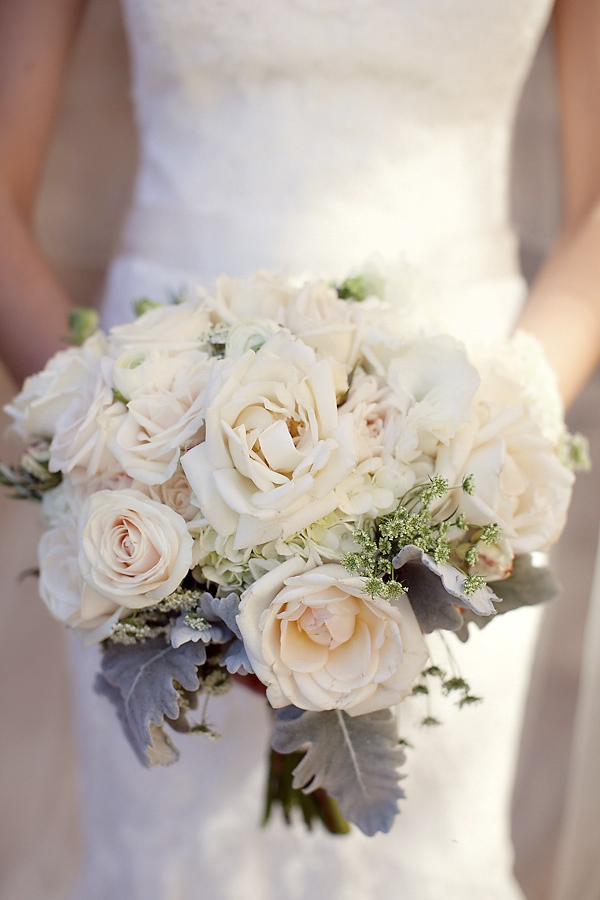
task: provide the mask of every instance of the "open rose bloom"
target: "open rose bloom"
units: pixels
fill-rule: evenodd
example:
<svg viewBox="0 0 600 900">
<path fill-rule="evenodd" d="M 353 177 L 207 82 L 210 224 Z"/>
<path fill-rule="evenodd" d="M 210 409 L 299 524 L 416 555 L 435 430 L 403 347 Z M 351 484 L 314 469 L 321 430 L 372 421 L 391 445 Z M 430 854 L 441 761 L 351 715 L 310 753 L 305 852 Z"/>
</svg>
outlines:
<svg viewBox="0 0 600 900">
<path fill-rule="evenodd" d="M 435 631 L 459 631 L 464 640 L 471 622 L 482 625 L 501 610 L 504 595 L 536 602 L 548 590 L 530 555 L 551 548 L 564 526 L 573 480 L 568 454 L 575 444 L 566 433 L 552 378 L 533 342 L 522 337 L 488 352 L 480 367 L 457 340 L 398 313 L 358 276 L 338 287 L 319 281 L 299 284 L 260 272 L 246 279 L 221 278 L 213 295 L 204 290 L 173 306 L 150 305 L 134 322 L 91 337 L 52 358 L 42 372 L 28 379 L 7 410 L 24 450 L 21 466 L 0 469 L 2 479 L 22 494 L 41 501 L 47 528 L 39 546 L 40 594 L 51 613 L 72 629 L 85 645 L 103 644 L 102 674 L 107 692 L 122 699 L 130 739 L 149 762 L 173 762 L 177 752 L 166 735 L 167 718 L 186 728 L 190 694 L 221 692 L 234 675 L 261 683 L 274 714 L 274 752 L 304 751 L 291 792 L 319 784 L 337 800 L 341 813 L 368 834 L 389 829 L 397 809 L 400 752 L 393 710 L 420 685 L 428 666 L 427 636 Z"/>
</svg>

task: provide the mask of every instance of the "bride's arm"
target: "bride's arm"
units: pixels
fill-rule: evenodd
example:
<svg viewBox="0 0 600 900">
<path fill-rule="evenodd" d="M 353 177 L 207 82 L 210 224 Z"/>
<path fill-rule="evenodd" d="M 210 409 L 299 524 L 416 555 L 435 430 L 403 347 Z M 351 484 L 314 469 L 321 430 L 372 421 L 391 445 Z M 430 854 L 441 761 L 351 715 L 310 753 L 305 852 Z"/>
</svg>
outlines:
<svg viewBox="0 0 600 900">
<path fill-rule="evenodd" d="M 540 339 L 557 374 L 562 394 L 567 404 L 575 397 L 600 360 L 600 0 L 557 0 L 554 16 L 556 53 L 558 68 L 564 187 L 564 215 L 562 231 L 532 290 L 530 299 L 519 326 L 534 332 Z"/>
<path fill-rule="evenodd" d="M 61 347 L 59 336 L 65 332 L 69 301 L 37 246 L 32 225 L 32 217 L 35 194 L 49 141 L 71 47 L 86 0 L 0 0 L 0 355 L 18 382 L 27 374 L 41 367 L 49 355 Z"/>
</svg>

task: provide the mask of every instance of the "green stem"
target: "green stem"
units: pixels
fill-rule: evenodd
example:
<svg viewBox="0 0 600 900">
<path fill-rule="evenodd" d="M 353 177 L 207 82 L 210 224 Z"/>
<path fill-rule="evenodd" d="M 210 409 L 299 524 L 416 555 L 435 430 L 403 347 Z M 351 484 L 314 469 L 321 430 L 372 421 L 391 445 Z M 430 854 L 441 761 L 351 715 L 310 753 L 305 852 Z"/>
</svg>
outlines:
<svg viewBox="0 0 600 900">
<path fill-rule="evenodd" d="M 274 804 L 280 804 L 286 824 L 291 824 L 293 808 L 298 808 L 308 829 L 312 830 L 313 820 L 320 820 L 327 831 L 333 834 L 344 834 L 349 832 L 350 827 L 339 811 L 336 801 L 320 788 L 308 794 L 293 787 L 293 772 L 303 757 L 302 752 L 283 754 L 271 749 L 263 823 L 263 827 L 269 821 Z"/>
</svg>

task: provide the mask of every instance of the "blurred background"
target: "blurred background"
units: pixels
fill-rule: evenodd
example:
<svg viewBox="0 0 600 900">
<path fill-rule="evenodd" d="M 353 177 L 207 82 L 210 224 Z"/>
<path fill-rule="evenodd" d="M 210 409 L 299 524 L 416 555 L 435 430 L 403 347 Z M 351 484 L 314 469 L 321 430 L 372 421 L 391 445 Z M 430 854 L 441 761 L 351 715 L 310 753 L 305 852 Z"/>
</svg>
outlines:
<svg viewBox="0 0 600 900">
<path fill-rule="evenodd" d="M 52 621 L 37 598 L 35 578 L 19 581 L 19 573 L 34 565 L 38 528 L 35 509 L 1 495 L 0 504 L 0 811 L 0 900 L 65 900 L 81 849 L 77 829 L 77 776 L 63 628 Z M 96 304 L 100 296 L 106 263 L 116 243 L 120 222 L 126 208 L 136 161 L 136 146 L 127 89 L 128 65 L 117 0 L 91 0 L 75 53 L 67 89 L 39 199 L 37 222 L 41 241 L 52 264 L 77 304 Z M 517 848 L 516 869 L 529 900 L 549 899 L 553 867 L 561 839 L 582 637 L 596 551 L 600 489 L 600 469 L 579 477 L 567 530 L 554 560 L 559 579 L 569 588 L 546 612 L 534 673 L 513 806 L 513 831 Z M 560 161 L 551 38 L 545 38 L 524 94 L 518 119 L 514 151 L 513 211 L 521 239 L 523 266 L 528 279 L 532 279 L 557 231 L 560 220 Z M 600 378 L 595 377 L 569 414 L 570 428 L 588 434 L 594 458 L 600 459 Z M 9 400 L 17 388 L 0 369 L 0 407 Z M 15 460 L 15 450 L 0 441 L 0 458 Z M 559 641 L 562 650 L 558 664 L 554 647 Z M 0 413 L 0 433 L 4 432 L 6 417 Z M 18 545 L 14 535 L 24 536 Z"/>
</svg>

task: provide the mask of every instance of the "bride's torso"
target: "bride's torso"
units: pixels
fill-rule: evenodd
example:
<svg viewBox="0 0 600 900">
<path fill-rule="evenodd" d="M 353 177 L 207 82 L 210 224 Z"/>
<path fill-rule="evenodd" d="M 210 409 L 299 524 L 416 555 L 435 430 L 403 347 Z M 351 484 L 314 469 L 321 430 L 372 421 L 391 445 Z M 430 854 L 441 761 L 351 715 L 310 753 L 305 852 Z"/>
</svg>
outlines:
<svg viewBox="0 0 600 900">
<path fill-rule="evenodd" d="M 131 289 L 149 278 L 168 291 L 164 278 L 188 275 L 209 283 L 221 272 L 241 275 L 262 268 L 341 276 L 375 253 L 392 261 L 402 254 L 450 291 L 484 280 L 509 278 L 518 270 L 507 202 L 511 128 L 519 92 L 551 7 L 549 0 L 352 0 L 264 0 L 251 4 L 237 0 L 122 0 L 132 55 L 133 94 L 140 134 L 141 162 L 132 211 L 124 232 L 122 249 L 132 273 Z M 109 287 L 109 318 L 117 318 L 119 301 Z"/>
<path fill-rule="evenodd" d="M 511 127 L 519 91 L 550 10 L 550 0 L 249 0 L 123 0 L 132 56 L 133 92 L 140 132 L 141 164 L 120 253 L 111 269 L 105 303 L 105 322 L 127 318 L 131 301 L 142 295 L 163 298 L 189 281 L 210 282 L 222 272 L 234 275 L 268 267 L 337 277 L 375 253 L 392 261 L 403 253 L 450 292 L 452 315 L 488 321 L 493 314 L 506 325 L 522 294 L 507 204 Z M 516 751 L 520 704 L 526 682 L 528 633 L 522 617 L 515 635 L 502 620 L 455 651 L 487 702 L 460 715 L 446 709 L 439 740 L 420 735 L 407 780 L 408 800 L 392 834 L 365 844 L 359 835 L 342 842 L 281 828 L 258 829 L 263 760 L 269 725 L 261 699 L 240 689 L 214 703 L 215 726 L 225 736 L 218 746 L 182 737 L 183 757 L 171 770 L 143 772 L 120 735 L 110 706 L 91 691 L 98 659 L 87 651 L 78 654 L 76 684 L 85 775 L 82 781 L 90 856 L 76 898 L 173 898 L 249 896 L 303 900 L 310 896 L 430 899 L 484 896 L 504 900 L 517 895 L 509 882 L 510 854 L 505 822 L 512 760 Z"/>
</svg>

